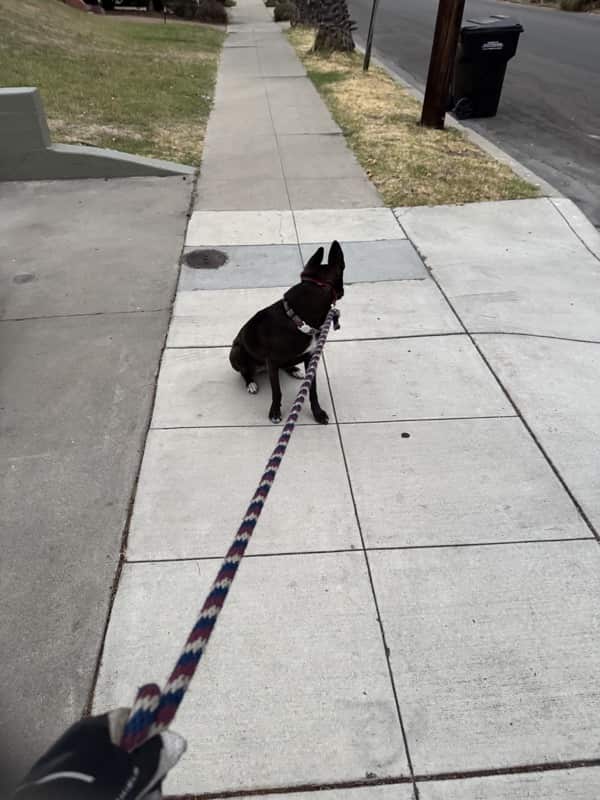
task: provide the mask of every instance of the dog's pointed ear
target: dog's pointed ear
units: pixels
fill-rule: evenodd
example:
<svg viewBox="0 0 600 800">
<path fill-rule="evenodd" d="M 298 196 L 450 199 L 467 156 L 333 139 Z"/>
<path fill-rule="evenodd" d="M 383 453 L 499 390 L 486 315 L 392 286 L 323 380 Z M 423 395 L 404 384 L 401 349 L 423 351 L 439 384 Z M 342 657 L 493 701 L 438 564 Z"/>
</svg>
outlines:
<svg viewBox="0 0 600 800">
<path fill-rule="evenodd" d="M 304 272 L 316 272 L 321 266 L 323 261 L 324 253 L 324 247 L 319 247 L 316 251 L 310 258 L 306 264 L 304 268 Z"/>
<path fill-rule="evenodd" d="M 328 265 L 333 268 L 343 270 L 345 266 L 344 255 L 341 246 L 337 240 L 334 240 L 330 247 L 328 258 Z"/>
</svg>

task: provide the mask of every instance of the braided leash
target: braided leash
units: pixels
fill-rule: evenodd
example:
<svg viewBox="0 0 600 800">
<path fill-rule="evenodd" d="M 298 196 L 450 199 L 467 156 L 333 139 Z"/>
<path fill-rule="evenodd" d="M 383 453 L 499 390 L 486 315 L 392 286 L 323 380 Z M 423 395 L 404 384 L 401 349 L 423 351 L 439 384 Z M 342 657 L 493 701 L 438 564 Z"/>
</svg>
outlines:
<svg viewBox="0 0 600 800">
<path fill-rule="evenodd" d="M 332 323 L 335 329 L 339 328 L 339 311 L 332 306 L 322 327 L 303 382 L 287 418 L 280 436 L 241 524 L 229 549 L 172 673 L 162 693 L 158 684 L 146 684 L 139 689 L 123 734 L 120 746 L 129 752 L 140 746 L 151 737 L 166 729 L 176 714 L 207 645 L 230 588 L 274 481 L 305 400 L 315 376 L 319 361 Z"/>
</svg>

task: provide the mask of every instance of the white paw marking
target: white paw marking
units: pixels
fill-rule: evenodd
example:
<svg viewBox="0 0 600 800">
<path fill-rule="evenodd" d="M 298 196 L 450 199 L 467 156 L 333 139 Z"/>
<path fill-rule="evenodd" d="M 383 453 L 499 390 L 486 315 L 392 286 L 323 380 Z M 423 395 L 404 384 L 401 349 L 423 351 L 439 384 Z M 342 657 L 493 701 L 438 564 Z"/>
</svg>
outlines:
<svg viewBox="0 0 600 800">
<path fill-rule="evenodd" d="M 258 386 L 255 381 L 251 381 L 251 382 L 247 384 L 247 389 L 248 393 L 252 394 L 256 394 L 258 391 Z"/>
</svg>

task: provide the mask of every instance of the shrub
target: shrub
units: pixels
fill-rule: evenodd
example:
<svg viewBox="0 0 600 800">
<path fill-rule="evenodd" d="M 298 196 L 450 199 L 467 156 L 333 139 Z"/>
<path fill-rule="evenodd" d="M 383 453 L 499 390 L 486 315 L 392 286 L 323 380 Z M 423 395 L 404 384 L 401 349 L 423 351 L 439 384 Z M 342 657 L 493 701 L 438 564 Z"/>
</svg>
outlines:
<svg viewBox="0 0 600 800">
<path fill-rule="evenodd" d="M 274 22 L 289 21 L 295 18 L 296 11 L 296 5 L 290 0 L 279 0 L 274 7 Z"/>
<path fill-rule="evenodd" d="M 560 9 L 568 11 L 585 11 L 590 8 L 595 4 L 589 0 L 560 0 Z"/>
<path fill-rule="evenodd" d="M 221 24 L 227 24 L 228 20 L 227 12 L 224 3 L 219 0 L 200 0 L 195 18 L 200 21 Z"/>
<path fill-rule="evenodd" d="M 224 4 L 221 0 L 167 0 L 166 5 L 175 15 L 187 19 L 195 19 L 200 21 L 221 24 L 226 24 L 228 19 Z"/>
<path fill-rule="evenodd" d="M 167 0 L 166 4 L 168 9 L 177 16 L 187 19 L 193 18 L 196 12 L 197 8 L 196 0 Z"/>
</svg>

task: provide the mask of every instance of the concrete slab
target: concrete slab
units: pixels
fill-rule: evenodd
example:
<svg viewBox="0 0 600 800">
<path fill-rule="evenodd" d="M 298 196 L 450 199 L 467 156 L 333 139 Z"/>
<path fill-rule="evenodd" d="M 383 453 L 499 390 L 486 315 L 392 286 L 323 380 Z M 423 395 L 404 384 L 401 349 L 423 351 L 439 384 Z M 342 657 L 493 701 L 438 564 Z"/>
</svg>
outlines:
<svg viewBox="0 0 600 800">
<path fill-rule="evenodd" d="M 215 270 L 182 267 L 179 284 L 179 292 L 207 289 L 213 289 L 259 287 L 287 287 L 297 282 L 303 266 L 297 245 L 290 245 L 219 247 L 226 255 L 228 259 L 225 265 Z M 187 252 L 194 248 L 185 248 Z"/>
<path fill-rule="evenodd" d="M 410 547 L 587 537 L 593 536 L 519 419 L 507 419 L 342 425 L 341 433 L 355 500 L 363 534 L 368 547 Z M 385 470 L 372 469 L 385 452 Z"/>
<path fill-rule="evenodd" d="M 571 257 L 583 254 L 582 244 L 573 233 L 562 216 L 548 198 L 476 203 L 459 206 L 400 208 L 394 210 L 400 223 L 425 257 L 429 266 L 436 269 L 440 266 L 494 263 L 500 271 L 513 261 L 520 261 L 524 266 L 531 267 L 532 263 L 559 256 L 571 264 Z"/>
<path fill-rule="evenodd" d="M 188 752 L 165 782 L 165 794 L 198 794 L 323 784 L 364 779 L 368 772 L 380 777 L 406 775 L 408 767 L 363 554 L 358 553 L 251 558 L 244 562 L 193 686 L 180 709 L 174 728 L 188 739 Z M 112 612 L 95 700 L 95 709 L 108 708 L 127 701 L 135 687 L 151 678 L 160 679 L 168 674 L 192 623 L 195 608 L 208 590 L 217 566 L 213 561 L 126 565 Z"/>
<path fill-rule="evenodd" d="M 341 242 L 363 242 L 381 240 L 401 240 L 406 238 L 402 229 L 397 223 L 391 210 L 386 208 L 339 209 L 300 210 L 294 211 L 294 218 L 300 243 L 317 243 L 336 239 Z"/>
<path fill-rule="evenodd" d="M 499 273 L 497 265 L 489 266 L 440 267 L 435 269 L 434 273 L 455 309 L 469 330 L 475 332 L 514 332 L 538 335 L 569 337 L 600 341 L 600 267 L 589 254 L 570 263 L 568 276 L 564 270 L 564 261 L 560 259 L 535 263 L 525 272 L 522 264 L 516 262 Z"/>
<path fill-rule="evenodd" d="M 597 757 L 597 743 L 600 732 L 600 700 L 588 668 L 599 658 L 600 551 L 595 540 L 554 543 L 374 552 L 369 557 L 413 766 L 416 773 L 456 772 Z"/>
<path fill-rule="evenodd" d="M 273 113 L 296 108 L 308 115 L 313 112 L 320 113 L 327 110 L 315 86 L 309 78 L 287 77 L 272 77 L 264 79 L 264 86 L 269 98 L 269 104 Z"/>
<path fill-rule="evenodd" d="M 583 243 L 596 257 L 600 258 L 600 234 L 598 230 L 572 200 L 562 197 L 552 197 L 551 202 L 564 218 L 575 234 L 580 238 Z"/>
<path fill-rule="evenodd" d="M 214 124 L 208 127 L 203 152 L 203 164 L 208 152 L 209 160 L 216 158 L 226 160 L 229 155 L 235 155 L 247 148 L 248 158 L 261 154 L 267 149 L 277 158 L 277 144 L 272 126 L 270 131 L 255 131 L 250 123 L 244 118 L 244 128 L 238 131 L 235 127 L 230 125 L 229 117 L 238 105 L 231 99 L 231 95 L 236 89 L 240 93 L 244 104 L 250 100 L 259 102 L 266 100 L 265 90 L 245 82 L 232 88 L 228 86 L 225 90 L 227 101 L 214 110 Z M 229 178 L 235 177 L 236 173 L 233 168 Z M 248 95 L 257 94 L 256 98 Z"/>
<path fill-rule="evenodd" d="M 242 324 L 259 310 L 281 299 L 282 291 L 279 287 L 265 289 L 238 289 L 215 291 L 180 291 L 177 296 L 167 341 L 167 347 L 199 347 L 230 346 Z"/>
<path fill-rule="evenodd" d="M 435 333 L 460 332 L 459 324 L 432 281 L 403 281 L 380 284 L 354 284 L 346 287 L 344 297 L 340 304 L 342 315 L 340 331 L 330 331 L 329 339 L 339 341 L 366 338 L 409 336 Z M 168 338 L 168 347 L 201 347 L 230 345 L 243 322 L 259 310 L 281 299 L 282 288 L 213 291 L 180 291 L 177 298 Z"/>
<path fill-rule="evenodd" d="M 458 417 L 511 416 L 514 412 L 482 360 L 466 336 L 453 336 L 353 342 L 329 342 L 325 357 L 338 419 L 342 422 L 359 422 Z"/>
<path fill-rule="evenodd" d="M 239 246 L 233 247 L 222 246 L 218 247 L 229 259 L 223 267 L 213 270 L 182 267 L 179 286 L 180 290 L 268 287 L 278 286 L 287 287 L 297 282 L 303 266 L 320 245 L 327 251 L 332 241 L 301 246 L 302 259 L 296 245 Z M 353 283 L 418 279 L 427 279 L 428 274 L 412 245 L 406 239 L 374 242 L 342 242 L 346 263 L 345 280 L 346 288 Z M 185 248 L 187 252 L 195 248 Z"/>
<path fill-rule="evenodd" d="M 151 431 L 147 442 L 128 541 L 128 561 L 187 558 L 223 557 L 232 540 L 277 440 L 278 432 L 270 428 L 245 428 Z M 248 552 L 254 554 L 360 549 L 361 545 L 337 430 L 332 426 L 303 426 L 295 432 L 288 456 L 282 465 Z M 314 474 L 327 476 L 326 480 L 314 482 Z M 290 524 L 290 520 L 301 520 L 301 526 Z"/>
<path fill-rule="evenodd" d="M 291 134 L 279 136 L 279 143 L 282 165 L 287 178 L 364 178 L 364 173 L 352 152 L 347 146 L 344 138 L 341 134 L 337 135 L 320 135 Z M 331 207 L 333 202 L 329 199 L 323 204 L 327 207 Z"/>
<path fill-rule="evenodd" d="M 0 316 L 4 319 L 118 311 L 152 310 L 169 307 L 186 221 L 191 183 L 181 178 L 139 178 L 123 180 L 100 180 L 11 183 L 0 184 Z"/>
<path fill-rule="evenodd" d="M 231 180 L 204 176 L 199 184 L 195 204 L 195 210 L 227 211 L 291 209 L 290 202 L 284 178 L 264 179 L 248 178 L 244 180 L 237 179 Z"/>
<path fill-rule="evenodd" d="M 0 491 L 2 502 L 0 581 L 2 588 L 0 691 L 2 753 L 20 775 L 83 711 L 92 683 L 125 526 L 150 410 L 152 388 L 168 321 L 168 311 L 31 320 L 0 323 L 0 363 L 3 378 L 0 387 L 1 426 Z"/>
<path fill-rule="evenodd" d="M 271 394 L 267 373 L 260 373 L 257 378 L 260 390 L 256 396 L 248 394 L 240 375 L 231 368 L 228 357 L 229 348 L 213 348 L 209 349 L 182 349 L 165 351 L 160 372 L 152 424 L 154 428 L 266 425 L 274 429 L 279 429 L 269 422 L 268 413 L 271 401 Z M 283 372 L 280 383 L 283 395 L 282 411 L 285 418 L 301 383 Z M 319 398 L 322 407 L 332 419 L 331 403 L 321 363 L 319 369 Z M 305 408 L 300 418 L 300 424 L 316 424 L 309 409 Z"/>
<path fill-rule="evenodd" d="M 318 209 L 328 202 L 337 208 L 359 208 L 383 206 L 383 202 L 375 188 L 365 176 L 357 178 L 301 179 L 288 179 L 287 183 L 292 209 Z"/>
<path fill-rule="evenodd" d="M 344 252 L 346 267 L 344 277 L 345 285 L 360 282 L 370 282 L 424 279 L 430 277 L 417 252 L 409 241 L 400 239 L 358 242 L 342 240 L 340 242 Z M 327 254 L 331 243 L 330 239 L 327 241 L 301 245 L 302 256 L 306 262 L 319 246 L 323 246 Z M 335 225 L 328 232 L 335 235 Z"/>
<path fill-rule="evenodd" d="M 274 179 L 283 179 L 283 174 L 276 137 L 273 133 L 256 135 L 250 134 L 238 136 L 236 141 L 232 141 L 232 136 L 213 136 L 204 148 L 201 174 L 203 179 L 230 179 L 234 175 L 236 181 Z"/>
<path fill-rule="evenodd" d="M 339 303 L 342 313 L 340 330 L 331 332 L 330 339 L 336 341 L 371 338 L 383 338 L 457 332 L 462 331 L 458 321 L 434 283 L 428 280 L 352 284 L 346 287 L 343 300 Z"/>
<path fill-rule="evenodd" d="M 221 73 L 217 81 L 213 108 L 206 132 L 210 134 L 212 128 L 221 124 L 223 113 L 227 112 L 232 115 L 230 122 L 234 123 L 233 114 L 236 108 L 242 106 L 244 111 L 253 111 L 258 112 L 262 115 L 268 106 L 268 99 L 263 79 L 259 76 L 238 75 L 237 73 L 229 74 Z M 228 133 L 231 134 L 231 128 Z"/>
<path fill-rule="evenodd" d="M 588 251 L 549 198 L 531 201 L 474 204 L 464 208 L 449 207 L 404 210 L 400 219 L 468 328 L 473 331 L 516 332 L 600 340 L 600 266 L 595 256 Z"/>
<path fill-rule="evenodd" d="M 217 98 L 213 108 L 211 120 L 208 127 L 209 134 L 213 137 L 230 134 L 232 129 L 236 129 L 239 124 L 239 118 L 243 119 L 246 130 L 256 135 L 261 134 L 267 136 L 273 133 L 273 126 L 266 97 L 255 99 L 241 99 L 237 101 L 224 101 Z M 233 171 L 230 177 L 235 178 L 235 174 Z"/>
<path fill-rule="evenodd" d="M 226 113 L 230 115 L 229 122 L 234 123 L 233 116 L 236 108 L 241 107 L 244 112 L 255 113 L 257 118 L 263 115 L 266 107 L 268 110 L 268 99 L 263 80 L 260 76 L 231 74 L 223 73 L 219 75 L 215 90 L 214 105 L 209 119 L 207 131 L 210 131 L 212 127 L 222 125 L 223 121 L 222 117 Z"/>
<path fill-rule="evenodd" d="M 232 31 L 228 29 L 228 34 L 223 44 L 223 48 L 250 47 L 256 47 L 256 39 L 254 34 L 243 30 Z"/>
<path fill-rule="evenodd" d="M 271 110 L 273 125 L 274 129 L 278 135 L 301 134 L 340 134 L 340 129 L 325 107 L 321 105 L 309 110 L 296 106 L 289 106 L 277 107 Z"/>
<path fill-rule="evenodd" d="M 297 240 L 293 217 L 291 211 L 223 211 L 219 212 L 205 211 L 194 211 L 190 219 L 186 240 L 186 246 L 191 247 L 235 245 L 295 244 Z"/>
<path fill-rule="evenodd" d="M 229 74 L 236 75 L 243 75 L 247 77 L 254 76 L 261 76 L 261 71 L 258 59 L 258 54 L 256 49 L 248 48 L 227 48 L 222 52 L 219 64 L 219 72 L 225 76 Z"/>
<path fill-rule="evenodd" d="M 600 449 L 600 412 L 598 401 L 600 390 L 600 345 L 527 337 L 486 335 L 477 337 L 477 341 L 495 371 L 560 473 L 595 526 L 600 530 L 600 485 L 598 481 L 598 453 Z"/>
<path fill-rule="evenodd" d="M 307 73 L 301 62 L 300 62 L 293 49 L 282 37 L 280 41 L 273 43 L 268 47 L 263 47 L 258 50 L 258 56 L 260 68 L 263 76 L 268 77 L 305 77 Z"/>
<path fill-rule="evenodd" d="M 507 800 L 565 800 L 590 800 L 596 796 L 597 788 L 600 784 L 600 767 L 565 770 L 552 770 L 552 771 L 447 781 L 423 783 L 419 785 L 420 800 Z"/>
<path fill-rule="evenodd" d="M 289 800 L 413 800 L 414 796 L 412 787 L 412 783 L 400 783 L 398 784 L 389 784 L 366 786 L 354 788 L 342 788 L 330 790 L 320 790 L 292 793 Z M 275 795 L 265 795 L 271 800 L 275 800 Z"/>
<path fill-rule="evenodd" d="M 399 783 L 374 785 L 367 785 L 354 788 L 342 788 L 326 790 L 319 789 L 290 793 L 290 800 L 409 800 L 414 800 L 412 782 L 408 781 Z M 276 795 L 264 795 L 271 800 L 275 800 Z"/>
</svg>

